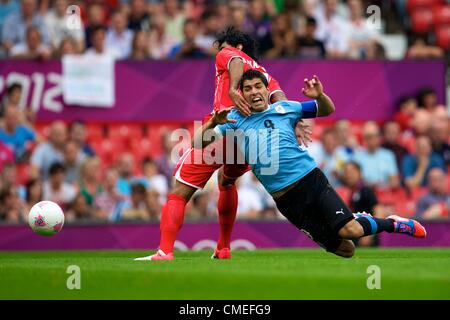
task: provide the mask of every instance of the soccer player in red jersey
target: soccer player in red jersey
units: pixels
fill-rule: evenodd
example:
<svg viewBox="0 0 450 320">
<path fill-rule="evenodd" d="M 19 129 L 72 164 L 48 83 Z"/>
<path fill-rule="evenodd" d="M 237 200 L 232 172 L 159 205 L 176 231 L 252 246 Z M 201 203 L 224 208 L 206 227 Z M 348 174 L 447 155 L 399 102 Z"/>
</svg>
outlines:
<svg viewBox="0 0 450 320">
<path fill-rule="evenodd" d="M 184 153 L 175 168 L 174 173 L 176 180 L 165 205 L 162 210 L 160 226 L 161 234 L 159 250 L 154 255 L 135 259 L 139 260 L 173 260 L 173 249 L 177 234 L 183 223 L 184 218 L 185 206 L 197 189 L 202 189 L 215 171 L 219 168 L 218 177 L 219 191 L 218 208 L 220 231 L 219 239 L 213 257 L 220 259 L 231 259 L 230 248 L 230 241 L 232 229 L 235 221 L 238 201 L 238 197 L 235 184 L 236 180 L 251 168 L 246 164 L 225 163 L 226 151 L 222 153 L 222 163 L 207 164 L 211 161 L 205 161 L 203 150 L 191 148 Z M 266 70 L 256 62 L 257 43 L 249 35 L 234 29 L 230 28 L 221 34 L 216 42 L 219 50 L 216 56 L 215 62 L 216 72 L 215 79 L 214 112 L 227 109 L 236 108 L 242 115 L 247 116 L 251 115 L 249 103 L 241 95 L 239 89 L 239 82 L 244 72 L 250 69 L 255 69 L 263 73 L 267 78 L 269 85 L 271 103 L 287 99 L 278 82 L 268 74 Z M 306 144 L 310 133 L 307 128 L 297 125 L 296 133 L 302 143 Z M 210 119 L 213 113 L 205 117 L 204 122 Z M 203 160 L 198 164 L 198 159 Z"/>
</svg>

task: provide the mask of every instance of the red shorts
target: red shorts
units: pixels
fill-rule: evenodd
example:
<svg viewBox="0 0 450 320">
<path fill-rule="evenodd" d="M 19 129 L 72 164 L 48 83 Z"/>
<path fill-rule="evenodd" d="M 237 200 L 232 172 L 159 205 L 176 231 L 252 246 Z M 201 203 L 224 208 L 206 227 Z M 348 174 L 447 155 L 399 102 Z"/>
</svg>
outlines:
<svg viewBox="0 0 450 320">
<path fill-rule="evenodd" d="M 217 148 L 217 144 L 213 143 L 204 149 L 199 149 L 191 148 L 186 151 L 180 159 L 175 168 L 173 174 L 178 181 L 195 188 L 202 189 L 204 187 L 215 171 L 223 166 L 223 175 L 227 178 L 234 179 L 238 178 L 251 169 L 250 166 L 242 161 L 243 159 L 238 159 L 235 157 L 231 162 L 233 163 L 226 162 L 226 158 L 225 145 L 226 147 L 225 139 L 220 139 L 224 147 Z M 217 152 L 210 152 L 210 150 L 217 150 Z"/>
</svg>

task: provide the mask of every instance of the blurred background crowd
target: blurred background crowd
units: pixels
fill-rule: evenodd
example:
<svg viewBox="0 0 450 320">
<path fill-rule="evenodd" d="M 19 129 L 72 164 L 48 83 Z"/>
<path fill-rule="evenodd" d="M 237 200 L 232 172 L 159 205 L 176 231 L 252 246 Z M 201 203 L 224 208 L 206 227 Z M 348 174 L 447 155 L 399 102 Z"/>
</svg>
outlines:
<svg viewBox="0 0 450 320">
<path fill-rule="evenodd" d="M 1 57 L 18 59 L 44 59 L 59 58 L 66 54 L 91 54 L 110 55 L 117 59 L 173 59 L 214 57 L 215 51 L 212 45 L 218 32 L 229 25 L 249 33 L 260 43 L 260 56 L 267 58 L 300 58 L 304 59 L 345 58 L 357 59 L 410 58 L 442 58 L 448 55 L 450 47 L 450 8 L 447 0 L 398 0 L 394 1 L 336 0 L 251 0 L 247 1 L 221 0 L 90 0 L 84 1 L 52 0 L 0 0 L 0 27 Z M 80 16 L 79 21 L 74 20 L 74 16 Z"/>
<path fill-rule="evenodd" d="M 69 0 L 40 0 L 6 1 L 0 0 L 1 55 L 5 59 L 46 59 L 59 58 L 65 54 L 86 54 L 111 55 L 117 59 L 156 59 L 213 58 L 215 54 L 213 43 L 218 32 L 228 25 L 251 33 L 260 42 L 260 56 L 266 58 L 329 59 L 359 59 L 444 58 L 449 55 L 450 33 L 443 32 L 450 26 L 450 4 L 439 0 L 404 1 L 320 0 L 183 1 L 171 0 L 114 0 L 70 1 L 79 7 L 83 28 L 70 28 L 66 22 Z M 172 181 L 173 162 L 170 155 L 174 143 L 169 138 L 171 129 L 179 127 L 154 123 L 109 124 L 105 123 L 64 122 L 40 123 L 29 107 L 19 108 L 23 88 L 17 83 L 11 83 L 0 100 L 0 223 L 24 223 L 29 209 L 35 203 L 43 199 L 57 202 L 65 209 L 67 222 L 99 221 L 110 222 L 133 221 L 157 221 Z M 355 212 L 364 211 L 384 216 L 394 213 L 426 219 L 448 219 L 450 206 L 450 169 L 449 120 L 447 107 L 437 104 L 436 94 L 432 88 L 422 88 L 397 102 L 398 111 L 391 120 L 383 123 L 341 120 L 334 122 L 326 120 L 308 122 L 313 132 L 313 141 L 307 148 L 339 193 Z M 238 181 L 239 195 L 238 219 L 281 219 L 271 198 L 252 174 L 248 173 Z M 216 219 L 217 188 L 215 179 L 211 179 L 205 189 L 196 193 L 186 209 L 186 219 Z M 382 20 L 379 28 L 368 27 L 365 9 L 369 3 L 381 7 Z M 432 20 L 424 23 L 423 12 L 432 12 Z M 152 141 L 149 151 L 142 147 L 147 139 Z M 435 5 L 440 5 L 439 13 L 435 12 Z M 440 12 L 448 13 L 448 21 Z"/>
</svg>

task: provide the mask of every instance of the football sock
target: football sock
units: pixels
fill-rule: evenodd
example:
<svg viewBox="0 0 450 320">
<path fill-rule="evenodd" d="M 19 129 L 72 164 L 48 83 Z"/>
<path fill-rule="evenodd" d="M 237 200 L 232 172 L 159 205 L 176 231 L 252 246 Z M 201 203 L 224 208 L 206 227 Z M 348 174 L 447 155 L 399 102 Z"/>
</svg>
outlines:
<svg viewBox="0 0 450 320">
<path fill-rule="evenodd" d="M 234 184 L 230 186 L 223 186 L 219 185 L 218 213 L 219 217 L 220 229 L 220 233 L 219 240 L 217 246 L 219 250 L 225 247 L 230 248 L 230 243 L 231 235 L 235 220 L 236 216 L 238 201 L 238 197 L 236 187 Z"/>
<path fill-rule="evenodd" d="M 160 243 L 160 248 L 163 252 L 167 254 L 173 251 L 174 243 L 176 239 L 177 234 L 183 223 L 186 201 L 184 198 L 174 194 L 170 194 L 166 203 L 162 210 L 162 213 L 160 227 L 161 234 Z"/>
<path fill-rule="evenodd" d="M 394 220 L 392 219 L 385 219 L 375 218 L 371 216 L 362 216 L 357 218 L 356 219 L 356 220 L 362 227 L 364 231 L 364 236 L 370 235 L 377 234 L 384 231 L 389 232 L 389 233 L 394 232 Z"/>
</svg>

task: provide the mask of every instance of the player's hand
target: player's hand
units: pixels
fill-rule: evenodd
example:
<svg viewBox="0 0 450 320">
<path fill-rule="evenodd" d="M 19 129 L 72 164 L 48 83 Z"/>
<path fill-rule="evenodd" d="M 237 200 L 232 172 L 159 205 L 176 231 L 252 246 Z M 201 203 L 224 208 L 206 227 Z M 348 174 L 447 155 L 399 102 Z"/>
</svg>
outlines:
<svg viewBox="0 0 450 320">
<path fill-rule="evenodd" d="M 245 100 L 238 90 L 234 89 L 229 90 L 229 95 L 233 102 L 236 109 L 244 116 L 250 116 L 251 112 L 250 108 L 250 104 Z"/>
<path fill-rule="evenodd" d="M 302 88 L 302 93 L 306 96 L 313 99 L 316 99 L 323 94 L 323 87 L 319 79 L 315 74 L 311 80 L 310 80 L 306 78 L 304 80 L 304 88 Z"/>
<path fill-rule="evenodd" d="M 215 112 L 211 120 L 212 120 L 215 125 L 218 125 L 228 123 L 234 123 L 237 121 L 234 119 L 228 119 L 228 113 L 232 110 L 230 109 L 226 110 L 222 110 Z"/>
<path fill-rule="evenodd" d="M 301 120 L 296 124 L 295 130 L 295 134 L 296 134 L 299 145 L 303 145 L 308 148 L 310 142 L 312 142 L 311 135 L 312 137 L 312 132 L 309 125 Z"/>
</svg>

